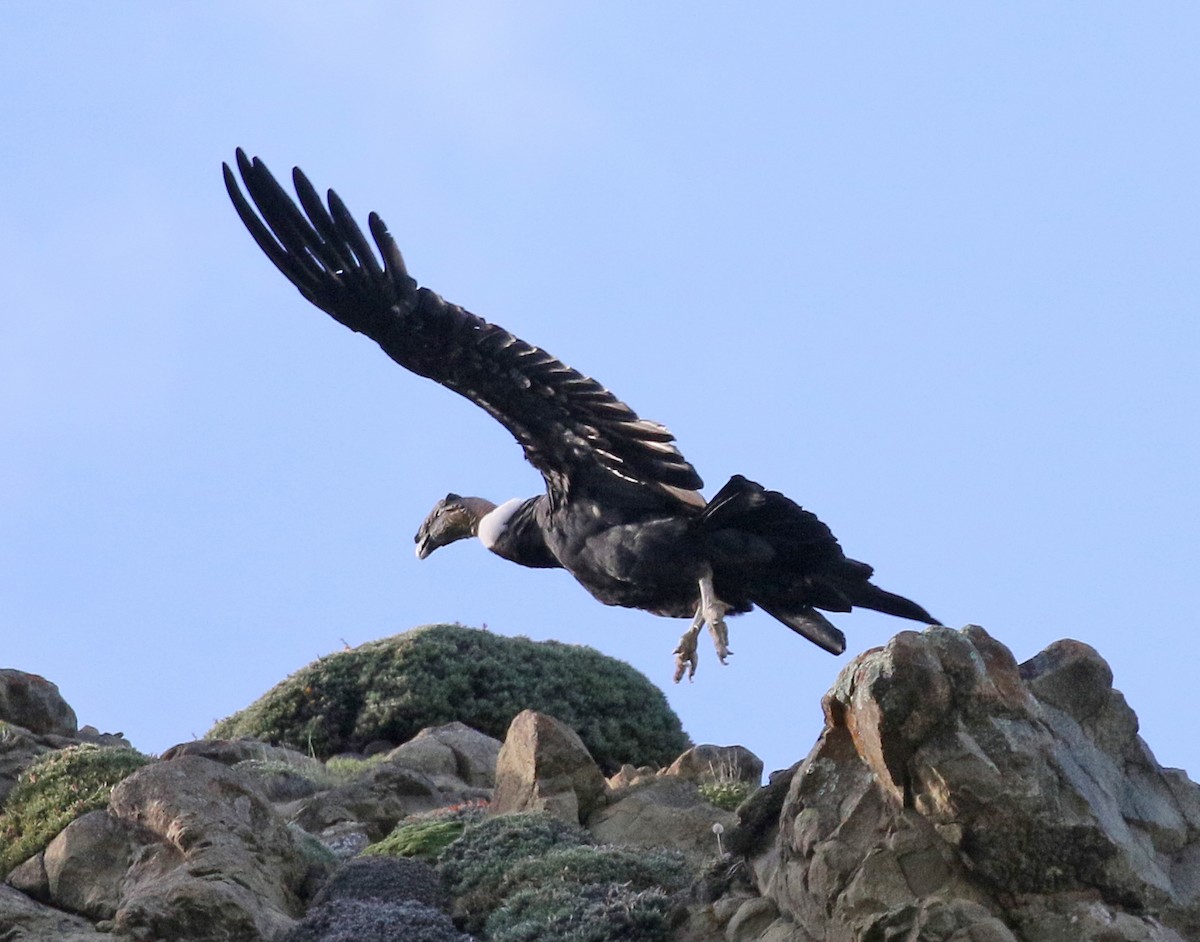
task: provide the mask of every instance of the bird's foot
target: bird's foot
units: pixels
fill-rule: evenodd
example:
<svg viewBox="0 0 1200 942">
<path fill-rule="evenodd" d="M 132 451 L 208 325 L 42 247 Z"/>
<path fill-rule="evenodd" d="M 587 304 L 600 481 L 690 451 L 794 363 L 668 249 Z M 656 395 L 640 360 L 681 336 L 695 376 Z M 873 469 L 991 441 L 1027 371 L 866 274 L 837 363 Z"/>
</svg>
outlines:
<svg viewBox="0 0 1200 942">
<path fill-rule="evenodd" d="M 674 680 L 677 684 L 686 672 L 690 682 L 694 677 L 698 664 L 697 639 L 700 631 L 706 624 L 714 642 L 717 656 L 721 664 L 726 664 L 726 658 L 733 654 L 728 645 L 728 629 L 725 622 L 725 616 L 731 607 L 716 597 L 710 573 L 699 580 L 700 602 L 690 628 L 682 637 L 674 652 L 676 656 L 676 668 Z"/>
<path fill-rule="evenodd" d="M 694 637 L 690 647 L 686 647 L 683 640 L 679 640 L 679 647 L 673 650 L 672 654 L 676 655 L 676 673 L 674 673 L 674 682 L 678 683 L 683 679 L 684 673 L 688 674 L 688 684 L 696 675 L 696 665 L 701 663 L 696 654 L 696 642 Z"/>
<path fill-rule="evenodd" d="M 698 650 L 697 641 L 699 632 L 705 622 L 702 607 L 697 613 L 690 627 L 681 637 L 678 645 L 674 651 L 675 657 L 675 664 L 674 683 L 679 683 L 686 671 L 690 683 L 693 679 L 698 665 Z"/>
<path fill-rule="evenodd" d="M 690 630 L 681 637 L 679 644 L 674 651 L 675 659 L 675 670 L 673 680 L 677 685 L 686 673 L 690 683 L 693 679 L 698 665 L 698 655 L 696 639 L 696 633 Z"/>
<path fill-rule="evenodd" d="M 713 636 L 713 645 L 716 649 L 716 659 L 723 664 L 727 664 L 726 658 L 734 653 L 730 649 L 730 629 L 726 627 L 724 612 L 717 618 L 708 622 L 708 634 Z"/>
</svg>

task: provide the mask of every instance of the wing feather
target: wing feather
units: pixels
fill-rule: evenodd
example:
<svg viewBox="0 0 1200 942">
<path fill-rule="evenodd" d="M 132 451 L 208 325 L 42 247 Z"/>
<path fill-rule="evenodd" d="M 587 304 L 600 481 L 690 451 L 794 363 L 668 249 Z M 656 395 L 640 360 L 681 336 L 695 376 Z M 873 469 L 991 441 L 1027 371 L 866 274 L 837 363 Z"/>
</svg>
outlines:
<svg viewBox="0 0 1200 942">
<path fill-rule="evenodd" d="M 324 204 L 312 184 L 298 168 L 292 173 L 299 207 L 258 158 L 250 159 L 239 148 L 236 163 L 250 200 L 245 197 L 231 168 L 224 166 L 224 182 L 239 216 L 262 251 L 305 298 L 344 325 L 375 340 L 391 358 L 409 370 L 436 381 L 484 408 L 514 435 L 531 463 L 543 473 L 552 497 L 573 490 L 615 489 L 699 508 L 701 479 L 675 446 L 672 434 L 662 425 L 642 418 L 595 380 L 562 363 L 547 352 L 445 300 L 410 277 L 398 247 L 380 217 L 372 212 L 367 221 L 376 248 L 371 246 L 343 202 L 330 189 Z"/>
</svg>

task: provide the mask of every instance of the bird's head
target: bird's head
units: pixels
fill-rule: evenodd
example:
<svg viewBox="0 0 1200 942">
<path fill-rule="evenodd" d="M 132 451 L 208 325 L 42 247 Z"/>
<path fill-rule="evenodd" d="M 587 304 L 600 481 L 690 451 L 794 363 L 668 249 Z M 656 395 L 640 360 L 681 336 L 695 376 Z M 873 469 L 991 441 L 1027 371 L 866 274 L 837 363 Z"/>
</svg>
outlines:
<svg viewBox="0 0 1200 942">
<path fill-rule="evenodd" d="M 461 539 L 476 535 L 480 519 L 496 506 L 488 500 L 476 497 L 464 497 L 451 493 L 436 504 L 415 534 L 416 554 L 419 559 L 424 559 L 437 549 Z"/>
</svg>

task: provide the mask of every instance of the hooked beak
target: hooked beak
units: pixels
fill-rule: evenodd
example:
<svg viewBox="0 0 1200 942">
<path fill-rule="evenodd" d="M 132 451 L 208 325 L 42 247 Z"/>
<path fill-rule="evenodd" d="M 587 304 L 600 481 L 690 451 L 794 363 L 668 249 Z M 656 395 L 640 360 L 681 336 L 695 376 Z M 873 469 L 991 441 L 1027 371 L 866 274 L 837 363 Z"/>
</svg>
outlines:
<svg viewBox="0 0 1200 942">
<path fill-rule="evenodd" d="M 428 557 L 432 552 L 435 547 L 431 543 L 430 538 L 428 534 L 418 534 L 415 539 L 416 543 L 415 552 L 418 559 L 422 560 Z"/>
</svg>

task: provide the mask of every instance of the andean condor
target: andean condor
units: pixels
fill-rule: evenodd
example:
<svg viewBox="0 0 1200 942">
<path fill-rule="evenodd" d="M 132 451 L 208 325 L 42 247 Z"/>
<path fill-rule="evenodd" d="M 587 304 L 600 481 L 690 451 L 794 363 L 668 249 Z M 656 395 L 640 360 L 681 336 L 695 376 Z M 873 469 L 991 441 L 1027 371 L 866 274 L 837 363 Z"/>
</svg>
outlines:
<svg viewBox="0 0 1200 942">
<path fill-rule="evenodd" d="M 828 526 L 786 497 L 736 474 L 708 503 L 700 494 L 701 478 L 675 447 L 673 435 L 662 425 L 643 419 L 604 387 L 541 350 L 416 284 L 383 221 L 372 212 L 368 224 L 383 265 L 336 193 L 328 190 L 326 206 L 298 167 L 292 176 L 303 214 L 260 160 L 237 150 L 237 167 L 258 214 L 244 197 L 228 164 L 223 177 L 237 212 L 261 249 L 305 298 L 350 329 L 372 338 L 399 364 L 462 395 L 487 411 L 511 432 L 546 482 L 546 493 L 497 505 L 483 498 L 447 494 L 422 523 L 415 537 L 419 559 L 456 540 L 476 535 L 491 552 L 524 566 L 565 569 L 600 602 L 694 620 L 676 648 L 676 679 L 695 672 L 697 634 L 707 623 L 722 664 L 729 653 L 725 616 L 758 607 L 830 653 L 841 654 L 846 639 L 817 609 L 847 613 L 854 605 L 926 623 L 937 623 L 920 605 L 871 584 L 872 566 L 846 557 Z"/>
</svg>

